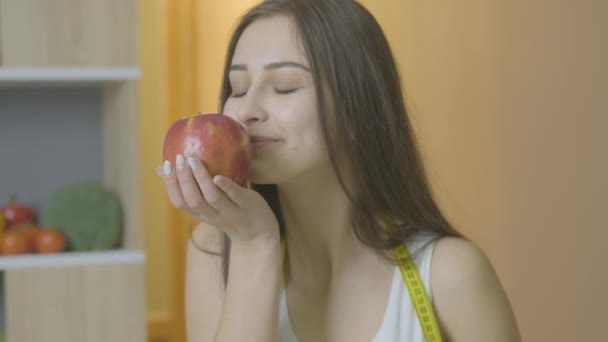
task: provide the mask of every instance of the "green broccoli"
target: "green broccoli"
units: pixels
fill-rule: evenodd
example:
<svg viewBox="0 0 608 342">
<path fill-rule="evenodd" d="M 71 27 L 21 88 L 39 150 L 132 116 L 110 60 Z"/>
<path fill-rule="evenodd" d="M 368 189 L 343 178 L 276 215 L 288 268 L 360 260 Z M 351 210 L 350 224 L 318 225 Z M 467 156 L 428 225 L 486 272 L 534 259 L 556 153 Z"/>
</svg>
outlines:
<svg viewBox="0 0 608 342">
<path fill-rule="evenodd" d="M 47 207 L 42 213 L 41 222 L 43 226 L 57 229 L 64 233 L 66 240 L 66 251 L 81 251 L 104 250 L 119 248 L 122 243 L 123 230 L 122 225 L 122 209 L 118 197 L 107 190 L 96 180 L 86 180 L 60 188 L 52 194 Z"/>
</svg>

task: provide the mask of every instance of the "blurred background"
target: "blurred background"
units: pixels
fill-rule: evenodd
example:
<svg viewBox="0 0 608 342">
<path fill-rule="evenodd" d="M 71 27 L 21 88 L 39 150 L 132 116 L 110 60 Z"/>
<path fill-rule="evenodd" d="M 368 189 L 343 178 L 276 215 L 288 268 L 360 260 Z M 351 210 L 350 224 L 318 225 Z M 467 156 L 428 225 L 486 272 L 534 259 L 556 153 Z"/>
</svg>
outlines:
<svg viewBox="0 0 608 342">
<path fill-rule="evenodd" d="M 161 146 L 167 127 L 176 119 L 193 113 L 217 111 L 221 71 L 229 34 L 239 16 L 257 0 L 54 0 L 0 0 L 0 205 L 25 217 L 35 212 L 37 224 L 18 228 L 35 237 L 26 246 L 19 236 L 5 237 L 18 224 L 5 217 L 2 223 L 0 309 L 1 336 L 11 342 L 48 341 L 185 341 L 183 291 L 185 244 L 192 223 L 169 205 L 163 187 L 153 170 L 161 161 Z M 608 269 L 603 260 L 604 243 L 608 238 L 608 39 L 608 2 L 599 0 L 460 1 L 362 0 L 383 26 L 397 58 L 410 112 L 437 197 L 450 220 L 488 253 L 509 296 L 525 341 L 604 341 L 607 335 Z M 101 204 L 110 209 L 102 214 L 80 215 Z M 59 234 L 39 234 L 41 230 L 54 230 Z M 9 201 L 10 193 L 16 194 L 15 203 Z"/>
</svg>

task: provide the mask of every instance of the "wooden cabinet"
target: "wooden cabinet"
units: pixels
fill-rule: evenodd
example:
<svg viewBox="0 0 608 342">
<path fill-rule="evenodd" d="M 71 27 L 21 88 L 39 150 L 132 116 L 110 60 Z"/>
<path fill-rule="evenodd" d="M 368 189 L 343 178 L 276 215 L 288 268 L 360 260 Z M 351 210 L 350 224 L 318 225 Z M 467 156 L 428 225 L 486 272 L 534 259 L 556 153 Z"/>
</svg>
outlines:
<svg viewBox="0 0 608 342">
<path fill-rule="evenodd" d="M 0 262 L 0 268 L 4 268 L 4 312 L 7 341 L 47 341 L 51 342 L 70 341 L 102 342 L 113 341 L 145 341 L 144 315 L 145 306 L 142 290 L 144 286 L 143 263 L 143 253 L 136 251 L 107 251 L 102 252 L 72 253 L 49 256 L 23 256 L 10 259 L 6 256 Z"/>
<path fill-rule="evenodd" d="M 44 340 L 50 342 L 145 341 L 145 295 L 144 272 L 145 257 L 142 244 L 141 195 L 139 162 L 138 91 L 139 69 L 137 61 L 137 2 L 120 0 L 0 0 L 0 203 L 12 192 L 17 192 L 20 200 L 42 212 L 52 192 L 59 188 L 84 179 L 97 179 L 109 190 L 117 194 L 123 208 L 123 242 L 120 249 L 107 251 L 0 257 L 3 286 L 0 296 L 1 325 L 9 342 L 31 342 Z"/>
<path fill-rule="evenodd" d="M 0 37 L 1 51 L 0 62 L 4 66 L 44 67 L 49 66 L 134 66 L 137 58 L 136 40 L 137 15 L 136 17 L 137 2 L 126 0 L 55 0 L 51 1 L 29 0 L 0 0 Z"/>
</svg>

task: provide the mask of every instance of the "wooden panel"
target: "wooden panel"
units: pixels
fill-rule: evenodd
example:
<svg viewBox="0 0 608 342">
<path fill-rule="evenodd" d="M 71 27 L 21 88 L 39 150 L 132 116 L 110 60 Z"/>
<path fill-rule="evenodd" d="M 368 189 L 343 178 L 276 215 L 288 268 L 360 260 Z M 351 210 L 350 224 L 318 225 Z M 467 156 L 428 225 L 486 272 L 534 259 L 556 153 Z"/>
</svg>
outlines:
<svg viewBox="0 0 608 342">
<path fill-rule="evenodd" d="M 143 264 L 131 264 L 129 265 L 108 265 L 62 268 L 58 267 L 42 269 L 12 270 L 5 273 L 6 322 L 8 341 L 31 342 L 45 341 L 50 342 L 92 342 L 125 341 L 142 342 L 146 339 L 144 315 L 145 308 L 143 288 Z"/>
<path fill-rule="evenodd" d="M 139 126 L 137 106 L 137 87 L 134 80 L 133 82 L 126 82 L 106 87 L 104 93 L 103 137 L 104 151 L 104 169 L 103 173 L 104 183 L 109 189 L 115 191 L 120 197 L 124 214 L 124 234 L 123 247 L 130 249 L 142 249 L 141 212 L 141 190 L 139 176 L 140 169 L 139 138 Z"/>
<path fill-rule="evenodd" d="M 120 0 L 56 0 L 50 1 L 28 0 L 11 1 L 0 0 L 0 63 L 4 66 L 84 66 L 136 65 L 136 2 Z"/>
</svg>

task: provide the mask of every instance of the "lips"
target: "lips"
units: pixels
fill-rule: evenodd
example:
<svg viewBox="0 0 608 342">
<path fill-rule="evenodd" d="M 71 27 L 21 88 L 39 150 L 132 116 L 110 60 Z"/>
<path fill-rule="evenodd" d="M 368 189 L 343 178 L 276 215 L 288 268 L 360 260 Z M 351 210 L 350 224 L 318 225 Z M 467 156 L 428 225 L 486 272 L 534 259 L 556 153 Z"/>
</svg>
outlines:
<svg viewBox="0 0 608 342">
<path fill-rule="evenodd" d="M 255 152 L 256 152 L 268 146 L 270 146 L 279 141 L 279 139 L 271 138 L 272 137 L 259 136 L 251 135 L 250 137 L 251 145 L 254 151 Z"/>
<path fill-rule="evenodd" d="M 268 137 L 260 136 L 255 136 L 253 135 L 249 137 L 252 144 L 264 143 L 275 142 L 279 140 L 277 139 Z"/>
</svg>

